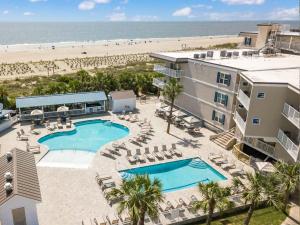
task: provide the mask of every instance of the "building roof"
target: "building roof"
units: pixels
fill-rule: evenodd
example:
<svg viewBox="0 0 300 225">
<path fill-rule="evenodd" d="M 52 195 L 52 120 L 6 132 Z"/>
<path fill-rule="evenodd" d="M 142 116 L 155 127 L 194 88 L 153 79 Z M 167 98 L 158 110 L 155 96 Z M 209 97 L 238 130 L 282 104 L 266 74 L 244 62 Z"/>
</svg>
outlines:
<svg viewBox="0 0 300 225">
<path fill-rule="evenodd" d="M 132 90 L 127 90 L 123 91 L 116 91 L 110 92 L 110 95 L 113 100 L 123 99 L 127 99 L 136 98 L 136 96 Z"/>
<path fill-rule="evenodd" d="M 292 88 L 296 89 L 298 93 L 300 90 L 300 68 L 296 69 L 292 69 L 278 70 L 255 71 L 246 71 L 241 73 L 242 75 L 243 76 L 253 83 L 257 83 L 257 84 L 261 83 L 270 84 L 286 84 Z"/>
<path fill-rule="evenodd" d="M 37 201 L 41 201 L 41 197 L 39 184 L 36 166 L 34 157 L 32 153 L 26 152 L 16 148 L 11 151 L 12 155 L 12 159 L 8 162 L 6 155 L 0 156 L 0 206 L 2 205 L 10 199 L 15 196 L 20 196 Z M 8 172 L 12 173 L 12 178 L 11 183 L 13 187 L 13 191 L 8 194 L 4 188 L 6 181 L 4 174 Z"/>
<path fill-rule="evenodd" d="M 207 63 L 234 69 L 247 71 L 264 70 L 276 69 L 295 68 L 299 68 L 300 56 L 298 55 L 293 55 L 283 54 L 275 56 L 266 57 L 261 54 L 258 56 L 242 56 L 242 51 L 254 51 L 249 49 L 231 49 L 227 52 L 232 52 L 234 51 L 239 52 L 239 57 L 223 58 L 220 57 L 220 50 L 214 50 L 213 58 L 197 59 L 194 58 L 194 54 L 208 53 L 205 51 L 197 51 L 175 52 L 167 52 L 157 53 L 151 54 L 152 57 L 161 59 L 173 62 L 179 62 L 177 63 L 183 62 L 194 61 L 205 62 Z"/>
<path fill-rule="evenodd" d="M 40 96 L 36 96 L 22 97 L 16 98 L 16 107 L 19 108 L 36 107 L 40 106 L 55 105 L 69 104 L 76 103 L 94 102 L 98 101 L 107 100 L 107 98 L 104 92 L 87 92 L 83 93 L 78 93 L 62 94 L 54 95 Z"/>
</svg>

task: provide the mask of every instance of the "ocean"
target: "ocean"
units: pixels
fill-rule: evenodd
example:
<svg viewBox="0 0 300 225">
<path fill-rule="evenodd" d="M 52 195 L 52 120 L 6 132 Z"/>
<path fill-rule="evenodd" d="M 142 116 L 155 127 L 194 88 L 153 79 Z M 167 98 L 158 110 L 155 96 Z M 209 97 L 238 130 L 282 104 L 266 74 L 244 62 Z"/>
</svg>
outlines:
<svg viewBox="0 0 300 225">
<path fill-rule="evenodd" d="M 262 21 L 238 21 L 236 22 L 23 22 L 0 22 L 0 45 L 32 44 L 53 43 L 76 42 L 82 42 L 108 40 L 125 39 L 165 38 L 178 37 L 212 36 L 217 35 L 236 35 L 241 31 L 255 31 L 257 23 Z M 284 22 L 289 23 L 293 27 L 297 27 L 297 22 L 295 21 Z"/>
</svg>

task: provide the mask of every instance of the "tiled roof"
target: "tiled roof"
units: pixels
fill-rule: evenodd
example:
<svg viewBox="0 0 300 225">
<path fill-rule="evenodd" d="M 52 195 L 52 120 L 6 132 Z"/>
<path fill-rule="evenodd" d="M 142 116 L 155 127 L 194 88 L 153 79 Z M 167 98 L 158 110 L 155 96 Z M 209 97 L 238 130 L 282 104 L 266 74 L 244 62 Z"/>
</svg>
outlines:
<svg viewBox="0 0 300 225">
<path fill-rule="evenodd" d="M 127 90 L 123 91 L 115 91 L 110 93 L 110 97 L 111 96 L 113 100 L 124 99 L 136 98 L 136 96 L 132 90 Z"/>
<path fill-rule="evenodd" d="M 0 206 L 2 205 L 10 199 L 15 196 L 20 196 L 34 200 L 41 201 L 41 197 L 39 184 L 36 166 L 34 157 L 32 153 L 29 153 L 16 148 L 11 151 L 12 155 L 12 159 L 8 162 L 6 155 L 0 156 Z M 12 178 L 11 183 L 13 188 L 11 192 L 8 194 L 4 188 L 5 183 L 7 182 L 4 176 L 8 172 L 12 173 Z"/>
</svg>

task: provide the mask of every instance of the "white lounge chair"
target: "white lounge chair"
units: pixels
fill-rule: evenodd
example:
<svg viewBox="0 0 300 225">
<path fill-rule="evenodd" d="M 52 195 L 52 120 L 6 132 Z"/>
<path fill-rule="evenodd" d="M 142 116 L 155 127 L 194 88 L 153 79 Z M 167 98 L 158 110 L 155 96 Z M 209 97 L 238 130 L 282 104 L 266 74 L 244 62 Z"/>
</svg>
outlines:
<svg viewBox="0 0 300 225">
<path fill-rule="evenodd" d="M 22 136 L 29 136 L 31 135 L 25 133 L 25 132 L 21 127 L 20 132 Z"/>
<path fill-rule="evenodd" d="M 145 150 L 145 154 L 144 154 L 146 158 L 150 161 L 155 161 L 155 157 L 150 153 L 150 151 L 149 147 L 146 147 Z"/>
<path fill-rule="evenodd" d="M 72 126 L 72 121 L 68 118 L 67 117 L 66 124 L 66 128 L 71 128 Z"/>
<path fill-rule="evenodd" d="M 157 159 L 162 160 L 164 159 L 164 157 L 162 153 L 160 152 L 159 151 L 157 146 L 154 146 L 154 149 L 153 154 Z"/>
<path fill-rule="evenodd" d="M 126 145 L 123 141 L 122 143 L 114 142 L 112 145 L 112 147 L 116 148 L 119 149 L 117 148 L 127 149 Z"/>
<path fill-rule="evenodd" d="M 102 181 L 112 179 L 112 176 L 107 174 L 101 174 L 101 175 L 98 173 L 97 172 L 95 178 L 97 183 L 100 185 L 102 182 Z"/>
<path fill-rule="evenodd" d="M 208 159 L 212 161 L 219 158 L 222 158 L 224 156 L 220 153 L 210 153 L 209 152 Z"/>
<path fill-rule="evenodd" d="M 114 159 L 116 159 L 115 156 L 112 155 L 109 151 L 105 150 L 101 150 L 100 153 L 100 155 L 108 157 Z"/>
<path fill-rule="evenodd" d="M 183 157 L 181 156 L 183 155 L 181 151 L 176 148 L 176 144 L 172 144 L 172 148 L 170 150 L 172 153 L 179 157 Z"/>
<path fill-rule="evenodd" d="M 30 152 L 34 154 L 39 154 L 40 152 L 40 146 L 38 145 L 34 146 L 29 144 L 29 142 L 26 142 L 26 148 L 27 152 Z"/>
<path fill-rule="evenodd" d="M 169 149 L 168 151 L 166 145 L 162 145 L 162 151 L 165 157 L 166 156 L 168 158 L 172 158 L 173 155 L 171 151 L 170 153 Z"/>
<path fill-rule="evenodd" d="M 107 219 L 110 224 L 111 225 L 118 225 L 119 223 L 119 218 L 114 214 L 110 214 L 106 216 Z"/>
<path fill-rule="evenodd" d="M 130 164 L 135 164 L 137 161 L 137 159 L 134 155 L 133 157 L 130 150 L 127 150 L 127 156 L 126 157 Z"/>
<path fill-rule="evenodd" d="M 242 176 L 246 174 L 243 168 L 237 168 L 229 170 L 229 173 L 233 176 Z"/>
<path fill-rule="evenodd" d="M 21 134 L 18 130 L 17 133 L 17 140 L 22 141 L 28 141 L 29 140 L 28 136 L 21 135 Z"/>
<path fill-rule="evenodd" d="M 141 154 L 141 149 L 136 149 L 136 155 L 139 161 L 139 162 L 144 163 L 146 162 L 146 160 L 145 156 Z"/>
<path fill-rule="evenodd" d="M 221 166 L 222 169 L 227 170 L 236 168 L 236 166 L 234 162 L 231 162 L 223 164 Z"/>
<path fill-rule="evenodd" d="M 107 220 L 105 218 L 101 217 L 96 217 L 95 219 L 94 217 L 94 222 L 93 220 L 94 224 L 101 225 L 107 225 Z"/>
</svg>

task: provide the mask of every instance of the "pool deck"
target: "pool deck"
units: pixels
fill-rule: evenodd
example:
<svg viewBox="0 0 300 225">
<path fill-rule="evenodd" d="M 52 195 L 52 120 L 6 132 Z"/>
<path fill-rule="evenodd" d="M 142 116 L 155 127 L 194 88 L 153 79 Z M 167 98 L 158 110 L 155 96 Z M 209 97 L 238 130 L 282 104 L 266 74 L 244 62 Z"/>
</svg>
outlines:
<svg viewBox="0 0 300 225">
<path fill-rule="evenodd" d="M 50 163 L 50 167 L 42 161 L 38 163 L 43 157 L 47 157 L 47 148 L 43 145 L 41 148 L 42 153 L 35 156 L 38 164 L 38 172 L 42 197 L 42 202 L 37 205 L 39 223 L 43 225 L 82 225 L 82 220 L 105 216 L 109 214 L 116 213 L 116 204 L 112 207 L 108 204 L 95 180 L 96 172 L 103 174 L 111 174 L 117 184 L 121 182 L 121 178 L 118 171 L 135 167 L 139 165 L 130 165 L 126 159 L 126 150 L 115 160 L 102 156 L 98 153 L 91 155 L 91 162 L 88 167 L 84 166 L 77 168 L 55 167 L 55 163 Z M 176 143 L 178 149 L 183 152 L 183 157 L 170 159 L 162 161 L 157 160 L 153 163 L 143 163 L 142 166 L 171 161 L 199 156 L 214 168 L 229 179 L 225 181 L 220 181 L 221 186 L 228 186 L 231 182 L 231 175 L 217 166 L 209 162 L 208 157 L 209 153 L 216 152 L 222 152 L 227 155 L 229 160 L 234 160 L 248 171 L 253 171 L 252 168 L 236 160 L 231 152 L 223 149 L 209 140 L 209 136 L 215 133 L 205 128 L 201 129 L 202 135 L 199 137 L 193 137 L 185 131 L 172 126 L 170 136 L 165 132 L 167 125 L 164 120 L 154 115 L 155 105 L 158 101 L 156 98 L 143 103 L 137 102 L 138 114 L 140 119 L 146 118 L 151 120 L 154 129 L 154 133 L 148 143 L 139 146 L 129 143 L 128 139 L 136 135 L 140 131 L 140 127 L 135 123 L 131 123 L 123 120 L 119 120 L 116 115 L 107 114 L 88 118 L 89 119 L 108 119 L 114 122 L 122 124 L 126 126 L 130 129 L 130 135 L 118 141 L 124 141 L 127 147 L 134 152 L 138 148 L 143 149 L 149 146 L 151 151 L 157 145 L 161 150 L 161 145 L 165 143 L 169 149 L 172 143 Z M 16 132 L 21 128 L 28 132 L 30 126 L 17 124 L 10 130 L 0 134 L 1 155 L 15 147 L 26 150 L 26 141 L 16 141 Z M 188 197 L 193 194 L 201 198 L 195 186 L 191 188 L 165 193 L 166 199 L 178 199 L 178 196 L 184 196 Z M 41 135 L 30 135 L 30 143 L 36 145 L 39 138 L 49 133 L 46 128 L 41 128 Z M 170 220 L 161 214 L 160 219 L 162 224 L 171 224 Z M 185 212 L 187 218 L 195 217 L 191 213 Z M 87 118 L 71 119 L 75 122 L 88 119 Z M 53 155 L 53 162 L 61 156 Z M 76 165 L 76 160 L 72 162 Z"/>
</svg>

